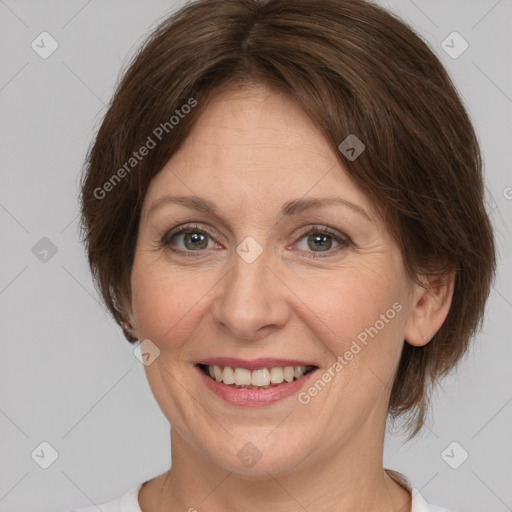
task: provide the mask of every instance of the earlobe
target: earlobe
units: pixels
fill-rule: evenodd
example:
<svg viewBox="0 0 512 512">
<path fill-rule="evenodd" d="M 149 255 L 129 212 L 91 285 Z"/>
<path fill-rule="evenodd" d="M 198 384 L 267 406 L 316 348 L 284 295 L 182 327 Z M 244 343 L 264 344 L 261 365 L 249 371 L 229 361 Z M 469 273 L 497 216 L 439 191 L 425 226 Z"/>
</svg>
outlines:
<svg viewBox="0 0 512 512">
<path fill-rule="evenodd" d="M 131 336 L 137 339 L 138 339 L 138 332 L 136 328 L 136 323 L 131 312 L 129 312 L 128 315 L 127 321 L 125 321 L 125 327 Z"/>
<path fill-rule="evenodd" d="M 122 321 L 123 326 L 126 331 L 134 338 L 138 339 L 138 331 L 136 327 L 136 322 L 132 311 L 131 304 L 126 304 L 126 300 L 120 309 Z"/>
<path fill-rule="evenodd" d="M 411 312 L 405 328 L 405 341 L 414 346 L 423 346 L 430 342 L 434 336 L 441 327 L 447 316 L 452 302 L 455 279 L 455 272 L 450 272 L 438 278 L 424 282 L 423 285 L 417 284 L 415 288 L 413 302 Z"/>
</svg>

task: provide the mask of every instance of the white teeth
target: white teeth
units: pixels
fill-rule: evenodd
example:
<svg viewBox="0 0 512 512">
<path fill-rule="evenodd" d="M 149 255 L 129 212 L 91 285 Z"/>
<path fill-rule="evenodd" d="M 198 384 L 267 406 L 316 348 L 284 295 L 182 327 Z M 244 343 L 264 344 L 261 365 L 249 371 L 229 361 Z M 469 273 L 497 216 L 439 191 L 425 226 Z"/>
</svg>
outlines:
<svg viewBox="0 0 512 512">
<path fill-rule="evenodd" d="M 278 384 L 282 383 L 284 379 L 283 370 L 282 368 L 278 367 L 274 367 L 270 369 L 270 379 L 271 383 Z"/>
<path fill-rule="evenodd" d="M 288 382 L 292 382 L 294 379 L 295 374 L 294 367 L 288 366 L 284 368 L 284 373 L 283 371 L 284 377 L 284 379 Z"/>
<path fill-rule="evenodd" d="M 254 386 L 268 386 L 270 383 L 270 373 L 268 369 L 266 368 L 262 368 L 264 369 L 259 369 L 252 371 L 252 375 L 251 384 Z"/>
<path fill-rule="evenodd" d="M 302 377 L 306 372 L 307 366 L 295 366 L 277 367 L 256 369 L 252 371 L 248 369 L 244 368 L 221 367 L 217 365 L 209 365 L 207 371 L 210 376 L 218 382 L 235 387 L 259 387 L 266 388 L 286 382 L 291 382 Z"/>
<path fill-rule="evenodd" d="M 231 384 L 235 384 L 235 373 L 233 369 L 229 367 L 225 367 L 223 373 L 223 379 L 222 379 L 224 383 L 229 385 Z"/>
<path fill-rule="evenodd" d="M 297 366 L 295 367 L 294 368 L 294 377 L 298 379 L 299 378 L 303 375 L 305 371 L 305 367 L 303 366 Z"/>
<path fill-rule="evenodd" d="M 247 369 L 243 368 L 237 368 L 234 370 L 235 384 L 240 386 L 245 385 L 251 385 L 251 371 Z"/>
</svg>

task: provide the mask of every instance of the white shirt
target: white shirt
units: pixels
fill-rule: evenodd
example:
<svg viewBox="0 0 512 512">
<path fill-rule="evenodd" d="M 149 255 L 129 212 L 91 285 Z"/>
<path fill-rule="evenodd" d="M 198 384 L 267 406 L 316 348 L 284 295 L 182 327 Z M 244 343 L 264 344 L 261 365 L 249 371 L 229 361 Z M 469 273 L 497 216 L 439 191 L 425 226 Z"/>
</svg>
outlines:
<svg viewBox="0 0 512 512">
<path fill-rule="evenodd" d="M 121 497 L 107 503 L 100 505 L 96 505 L 77 509 L 73 512 L 98 512 L 98 507 L 104 512 L 142 512 L 138 500 L 138 495 L 143 483 L 131 489 Z M 432 505 L 427 503 L 418 490 L 415 489 L 404 475 L 395 471 L 385 469 L 386 473 L 394 480 L 411 493 L 412 499 L 412 507 L 410 512 L 451 512 L 447 509 Z"/>
</svg>

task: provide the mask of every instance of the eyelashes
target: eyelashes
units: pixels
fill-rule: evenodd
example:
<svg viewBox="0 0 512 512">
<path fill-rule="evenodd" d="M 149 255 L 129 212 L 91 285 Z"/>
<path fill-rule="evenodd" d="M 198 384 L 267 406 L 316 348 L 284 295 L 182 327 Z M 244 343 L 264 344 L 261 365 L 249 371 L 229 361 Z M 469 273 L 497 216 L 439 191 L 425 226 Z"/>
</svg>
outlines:
<svg viewBox="0 0 512 512">
<path fill-rule="evenodd" d="M 216 242 L 213 230 L 206 225 L 188 224 L 167 231 L 160 240 L 160 247 L 177 255 L 190 258 L 197 258 L 223 247 Z M 302 242 L 303 247 L 296 250 L 307 257 L 317 259 L 336 255 L 341 251 L 352 245 L 350 238 L 342 233 L 325 226 L 314 225 L 300 230 L 295 234 L 296 240 L 292 246 L 298 245 Z M 181 237 L 184 248 L 172 247 Z M 320 248 L 319 251 L 305 249 L 304 247 L 311 248 Z M 337 245 L 333 247 L 333 240 Z"/>
<path fill-rule="evenodd" d="M 181 235 L 193 234 L 200 235 L 192 238 L 202 244 L 207 237 L 213 238 L 213 233 L 211 229 L 205 226 L 203 228 L 196 225 L 186 225 L 167 232 L 161 239 L 161 246 L 173 252 L 181 253 L 194 252 L 204 252 L 203 250 L 197 249 L 191 251 L 187 251 L 182 249 L 176 249 L 170 246 L 176 238 Z M 192 254 L 191 257 L 197 257 L 196 255 Z M 200 243 L 195 245 L 199 247 Z"/>
</svg>

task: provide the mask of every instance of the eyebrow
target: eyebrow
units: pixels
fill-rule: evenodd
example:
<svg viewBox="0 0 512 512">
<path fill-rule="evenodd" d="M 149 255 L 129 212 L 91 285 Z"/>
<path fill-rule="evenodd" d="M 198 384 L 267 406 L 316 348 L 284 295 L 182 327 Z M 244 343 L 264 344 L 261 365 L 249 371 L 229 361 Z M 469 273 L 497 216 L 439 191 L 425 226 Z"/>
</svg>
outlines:
<svg viewBox="0 0 512 512">
<path fill-rule="evenodd" d="M 281 211 L 282 215 L 287 217 L 299 214 L 309 209 L 322 208 L 334 205 L 341 205 L 349 208 L 363 216 L 368 220 L 372 222 L 372 219 L 365 209 L 358 205 L 339 197 L 328 197 L 324 198 L 305 198 L 292 200 L 284 204 Z M 153 203 L 149 209 L 147 215 L 149 216 L 156 210 L 165 204 L 178 204 L 196 211 L 214 216 L 221 217 L 217 208 L 211 201 L 197 196 L 171 196 L 167 195 L 160 198 Z"/>
</svg>

